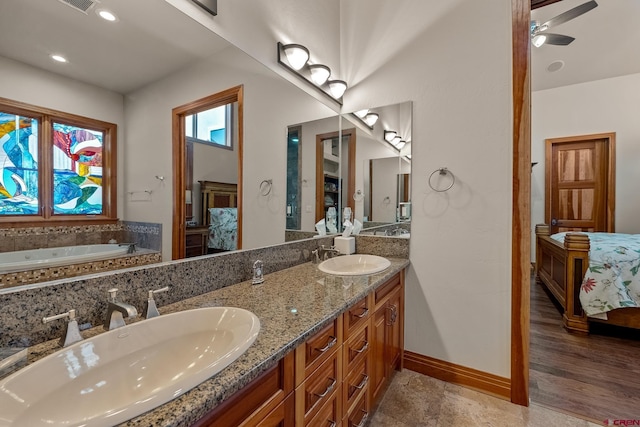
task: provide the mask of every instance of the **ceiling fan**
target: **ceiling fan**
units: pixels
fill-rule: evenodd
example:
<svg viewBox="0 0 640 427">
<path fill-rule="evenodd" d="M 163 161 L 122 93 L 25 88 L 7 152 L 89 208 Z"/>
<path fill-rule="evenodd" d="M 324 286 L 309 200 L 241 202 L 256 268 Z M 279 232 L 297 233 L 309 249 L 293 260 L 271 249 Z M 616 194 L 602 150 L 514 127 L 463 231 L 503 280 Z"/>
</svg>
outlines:
<svg viewBox="0 0 640 427">
<path fill-rule="evenodd" d="M 547 44 L 566 46 L 575 40 L 575 38 L 570 36 L 560 34 L 548 33 L 546 31 L 552 28 L 575 18 L 599 6 L 595 0 L 591 0 L 573 8 L 541 24 L 537 21 L 531 21 L 531 35 L 532 43 L 535 47 L 539 47 L 546 43 Z"/>
</svg>

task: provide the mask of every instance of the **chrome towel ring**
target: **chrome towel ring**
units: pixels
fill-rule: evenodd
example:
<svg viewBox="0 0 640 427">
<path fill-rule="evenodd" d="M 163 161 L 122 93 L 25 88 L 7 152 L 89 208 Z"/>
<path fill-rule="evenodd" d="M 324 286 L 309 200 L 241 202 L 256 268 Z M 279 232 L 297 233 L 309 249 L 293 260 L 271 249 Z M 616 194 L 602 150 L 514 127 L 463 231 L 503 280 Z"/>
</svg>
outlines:
<svg viewBox="0 0 640 427">
<path fill-rule="evenodd" d="M 271 193 L 272 187 L 272 179 L 266 179 L 268 180 L 264 180 L 260 183 L 259 190 L 261 195 L 263 196 L 267 196 Z"/>
<path fill-rule="evenodd" d="M 430 175 L 428 180 L 428 184 L 431 189 L 437 192 L 445 192 L 452 188 L 455 183 L 455 178 L 454 174 L 445 167 L 441 167 L 441 168 L 434 170 Z M 437 181 L 434 186 L 434 175 L 437 173 L 439 177 L 450 175 L 451 179 L 451 183 L 445 188 L 439 188 L 441 189 L 436 188 L 437 186 Z"/>
</svg>

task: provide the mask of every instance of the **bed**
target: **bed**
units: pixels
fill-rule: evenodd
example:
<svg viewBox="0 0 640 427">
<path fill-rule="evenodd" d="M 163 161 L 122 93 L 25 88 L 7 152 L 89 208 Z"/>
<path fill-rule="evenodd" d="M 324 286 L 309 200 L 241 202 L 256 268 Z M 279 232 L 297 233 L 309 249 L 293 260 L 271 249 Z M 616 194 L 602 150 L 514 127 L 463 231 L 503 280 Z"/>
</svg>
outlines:
<svg viewBox="0 0 640 427">
<path fill-rule="evenodd" d="M 562 233 L 551 236 L 549 225 L 536 225 L 536 280 L 549 290 L 562 307 L 564 327 L 570 332 L 588 333 L 590 322 L 598 322 L 639 329 L 640 323 L 640 235 L 628 235 L 612 233 Z"/>
<path fill-rule="evenodd" d="M 208 252 L 212 253 L 237 249 L 238 227 L 237 198 L 237 184 L 225 183 L 209 181 L 199 181 L 201 197 L 201 217 L 204 224 L 209 227 Z"/>
</svg>

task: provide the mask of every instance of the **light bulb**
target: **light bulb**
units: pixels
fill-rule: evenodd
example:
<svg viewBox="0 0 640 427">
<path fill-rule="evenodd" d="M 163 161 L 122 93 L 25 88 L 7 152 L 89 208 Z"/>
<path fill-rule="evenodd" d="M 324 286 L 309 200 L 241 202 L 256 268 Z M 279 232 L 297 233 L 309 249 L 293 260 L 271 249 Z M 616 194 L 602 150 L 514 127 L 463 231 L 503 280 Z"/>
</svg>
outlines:
<svg viewBox="0 0 640 427">
<path fill-rule="evenodd" d="M 365 109 L 357 111 L 354 114 L 359 117 L 359 118 L 364 119 L 364 117 L 368 114 L 369 110 L 370 109 Z"/>
<path fill-rule="evenodd" d="M 368 113 L 363 119 L 368 126 L 373 127 L 373 126 L 377 121 L 379 117 L 380 116 L 376 113 Z"/>
<path fill-rule="evenodd" d="M 396 148 L 399 150 L 400 150 L 406 145 L 406 141 L 401 140 L 396 144 Z"/>
<path fill-rule="evenodd" d="M 293 69 L 298 70 L 302 69 L 307 62 L 309 58 L 309 52 L 307 48 L 302 45 L 298 44 L 288 44 L 283 46 L 283 49 L 290 65 Z"/>
<path fill-rule="evenodd" d="M 391 131 L 385 130 L 384 133 L 384 138 L 387 142 L 391 142 L 397 135 L 397 132 L 395 131 Z"/>
<path fill-rule="evenodd" d="M 345 81 L 339 80 L 330 80 L 329 82 L 328 80 L 329 87 L 329 91 L 332 97 L 336 99 L 338 99 L 342 97 L 347 88 L 347 84 Z"/>
<path fill-rule="evenodd" d="M 316 64 L 308 66 L 310 71 L 312 80 L 316 85 L 321 86 L 327 81 L 330 76 L 330 70 L 327 66 L 320 64 Z"/>
<path fill-rule="evenodd" d="M 536 47 L 540 47 L 541 46 L 545 43 L 546 39 L 546 35 L 541 34 L 537 34 L 539 35 L 534 36 L 532 40 L 532 44 Z"/>
</svg>

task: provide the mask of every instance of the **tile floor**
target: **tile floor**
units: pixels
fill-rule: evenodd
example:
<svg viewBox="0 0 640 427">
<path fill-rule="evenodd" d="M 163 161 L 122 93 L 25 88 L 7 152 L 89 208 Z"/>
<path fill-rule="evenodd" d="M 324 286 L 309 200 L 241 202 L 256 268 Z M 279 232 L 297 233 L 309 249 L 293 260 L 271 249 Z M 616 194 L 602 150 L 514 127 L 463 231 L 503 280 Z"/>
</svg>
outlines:
<svg viewBox="0 0 640 427">
<path fill-rule="evenodd" d="M 406 369 L 396 374 L 369 425 L 373 427 L 472 427 L 476 426 L 499 427 L 513 427 L 517 426 L 534 427 L 596 427 L 603 424 L 596 424 L 551 410 L 535 404 L 527 408 L 478 392 L 416 373 Z"/>
</svg>

